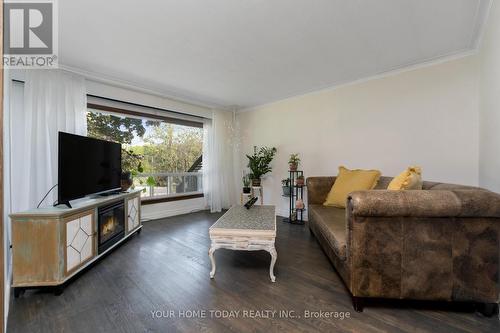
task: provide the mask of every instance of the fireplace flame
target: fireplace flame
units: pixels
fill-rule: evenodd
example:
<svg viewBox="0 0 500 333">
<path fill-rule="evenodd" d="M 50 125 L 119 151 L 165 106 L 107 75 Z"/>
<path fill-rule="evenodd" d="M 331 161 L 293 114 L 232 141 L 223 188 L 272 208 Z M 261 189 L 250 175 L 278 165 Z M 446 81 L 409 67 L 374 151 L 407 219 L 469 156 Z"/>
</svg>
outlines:
<svg viewBox="0 0 500 333">
<path fill-rule="evenodd" d="M 114 232 L 118 224 L 118 223 L 114 217 L 109 217 L 105 220 L 107 221 L 103 224 L 102 225 L 102 235 L 106 235 Z"/>
</svg>

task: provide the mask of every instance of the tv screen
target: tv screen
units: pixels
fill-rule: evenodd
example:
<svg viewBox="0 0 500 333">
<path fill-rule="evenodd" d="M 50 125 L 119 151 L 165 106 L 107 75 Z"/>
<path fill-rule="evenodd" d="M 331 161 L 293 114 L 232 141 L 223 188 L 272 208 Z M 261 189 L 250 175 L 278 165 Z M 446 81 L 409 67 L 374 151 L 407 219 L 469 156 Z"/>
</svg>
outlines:
<svg viewBox="0 0 500 333">
<path fill-rule="evenodd" d="M 116 143 L 62 132 L 59 132 L 58 155 L 58 199 L 59 203 L 63 203 L 92 194 L 118 189 L 120 188 L 121 170 L 121 145 Z"/>
</svg>

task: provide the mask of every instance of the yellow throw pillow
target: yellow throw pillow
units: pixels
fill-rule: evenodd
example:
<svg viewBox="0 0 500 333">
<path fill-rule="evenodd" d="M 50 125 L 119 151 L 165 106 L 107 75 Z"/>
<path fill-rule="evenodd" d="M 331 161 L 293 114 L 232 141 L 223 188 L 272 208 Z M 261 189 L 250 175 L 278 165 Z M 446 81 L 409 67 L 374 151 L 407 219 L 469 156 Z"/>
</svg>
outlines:
<svg viewBox="0 0 500 333">
<path fill-rule="evenodd" d="M 422 190 L 422 183 L 421 168 L 417 166 L 411 166 L 404 171 L 393 179 L 388 186 L 387 190 Z"/>
<path fill-rule="evenodd" d="M 350 170 L 340 165 L 338 175 L 323 205 L 326 206 L 332 206 L 341 208 L 345 208 L 348 194 L 354 191 L 363 190 L 369 190 L 375 187 L 381 175 L 380 171 L 376 170 Z"/>
</svg>

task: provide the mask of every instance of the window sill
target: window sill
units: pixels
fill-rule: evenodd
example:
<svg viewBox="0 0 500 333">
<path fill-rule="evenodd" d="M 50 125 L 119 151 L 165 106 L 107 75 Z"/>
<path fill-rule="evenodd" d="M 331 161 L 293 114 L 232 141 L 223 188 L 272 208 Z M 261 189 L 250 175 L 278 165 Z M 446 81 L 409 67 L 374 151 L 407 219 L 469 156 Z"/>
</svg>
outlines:
<svg viewBox="0 0 500 333">
<path fill-rule="evenodd" d="M 174 201 L 187 200 L 191 199 L 204 197 L 203 193 L 193 193 L 191 194 L 187 194 L 171 196 L 162 196 L 145 198 L 141 198 L 141 204 L 143 205 L 147 205 L 161 203 Z"/>
</svg>

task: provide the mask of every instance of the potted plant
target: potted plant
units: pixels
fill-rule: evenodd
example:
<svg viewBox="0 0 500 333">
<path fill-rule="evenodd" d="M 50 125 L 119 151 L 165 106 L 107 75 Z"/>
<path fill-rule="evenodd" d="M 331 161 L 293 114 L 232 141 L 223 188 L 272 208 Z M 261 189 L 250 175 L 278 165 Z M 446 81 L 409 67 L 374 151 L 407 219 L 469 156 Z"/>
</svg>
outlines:
<svg viewBox="0 0 500 333">
<path fill-rule="evenodd" d="M 251 192 L 250 183 L 250 179 L 248 174 L 246 174 L 242 177 L 243 187 L 243 193 L 245 194 L 249 194 Z"/>
<path fill-rule="evenodd" d="M 153 196 L 154 194 L 154 188 L 157 184 L 155 178 L 151 176 L 149 176 L 146 180 L 146 184 L 150 189 L 150 196 Z"/>
<path fill-rule="evenodd" d="M 289 197 L 290 195 L 290 178 L 286 178 L 281 181 L 282 183 L 283 196 Z"/>
<path fill-rule="evenodd" d="M 288 162 L 289 164 L 289 170 L 292 171 L 296 171 L 298 167 L 300 160 L 300 159 L 298 156 L 298 154 L 291 154 Z"/>
<path fill-rule="evenodd" d="M 132 176 L 130 171 L 123 171 L 121 175 L 121 181 L 120 179 L 121 189 L 124 193 L 125 192 L 131 187 L 133 183 Z"/>
<path fill-rule="evenodd" d="M 297 177 L 296 181 L 296 185 L 299 186 L 304 186 L 304 182 L 305 182 L 304 176 L 301 175 Z"/>
<path fill-rule="evenodd" d="M 305 205 L 304 207 L 304 203 L 302 199 L 297 199 L 296 202 L 295 206 L 297 210 L 301 210 L 304 209 Z"/>
<path fill-rule="evenodd" d="M 139 161 L 135 169 L 133 168 L 128 170 L 122 171 L 120 181 L 121 189 L 124 193 L 125 192 L 133 185 L 133 178 L 137 176 L 139 173 L 143 172 L 143 168 L 141 162 Z"/>
<path fill-rule="evenodd" d="M 259 149 L 254 145 L 254 153 L 251 155 L 245 155 L 248 159 L 248 166 L 251 171 L 250 177 L 252 180 L 252 186 L 256 187 L 260 187 L 261 183 L 261 177 L 267 173 L 272 171 L 270 165 L 276 153 L 277 149 L 274 147 L 271 148 L 267 147 L 262 147 Z"/>
</svg>

